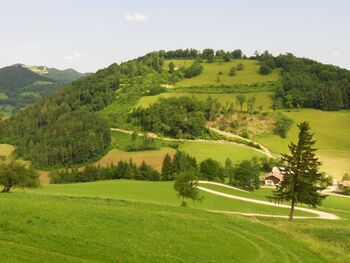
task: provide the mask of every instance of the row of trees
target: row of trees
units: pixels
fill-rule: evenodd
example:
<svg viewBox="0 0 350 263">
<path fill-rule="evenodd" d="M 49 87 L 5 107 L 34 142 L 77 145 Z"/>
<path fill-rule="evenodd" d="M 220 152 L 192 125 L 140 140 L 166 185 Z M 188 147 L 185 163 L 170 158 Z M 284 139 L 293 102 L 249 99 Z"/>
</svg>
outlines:
<svg viewBox="0 0 350 263">
<path fill-rule="evenodd" d="M 138 166 L 131 160 L 129 161 L 120 161 L 115 164 L 112 163 L 106 167 L 97 166 L 91 165 L 87 165 L 81 169 L 75 168 L 68 168 L 55 170 L 50 173 L 51 183 L 58 184 L 62 183 L 85 182 L 89 182 L 102 180 L 123 179 L 143 180 L 152 181 L 158 181 L 162 179 L 161 174 L 152 167 L 144 162 Z"/>
<path fill-rule="evenodd" d="M 160 58 L 167 59 L 204 59 L 210 63 L 210 62 L 219 61 L 229 61 L 232 59 L 240 59 L 245 58 L 247 57 L 243 54 L 242 50 L 238 49 L 232 51 L 216 50 L 207 48 L 202 51 L 202 52 L 198 50 L 194 49 L 180 49 L 172 51 L 166 51 L 162 50 L 157 52 L 157 53 Z"/>
</svg>

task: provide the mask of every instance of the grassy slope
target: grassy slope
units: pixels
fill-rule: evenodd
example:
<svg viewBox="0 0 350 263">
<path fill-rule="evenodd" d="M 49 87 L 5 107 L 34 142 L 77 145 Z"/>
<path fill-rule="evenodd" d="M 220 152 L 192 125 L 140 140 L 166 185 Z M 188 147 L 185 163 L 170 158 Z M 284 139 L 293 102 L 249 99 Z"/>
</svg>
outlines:
<svg viewBox="0 0 350 263">
<path fill-rule="evenodd" d="M 261 157 L 265 155 L 251 148 L 239 145 L 225 144 L 216 144 L 208 142 L 197 143 L 193 142 L 187 142 L 180 145 L 179 150 L 183 150 L 192 156 L 196 157 L 197 161 L 200 162 L 207 158 L 211 158 L 217 160 L 223 164 L 227 158 L 231 159 L 235 163 L 244 160 L 253 158 L 254 157 Z"/>
<path fill-rule="evenodd" d="M 210 96 L 216 99 L 223 105 L 229 104 L 233 103 L 236 108 L 236 96 L 239 94 L 215 94 L 205 93 L 201 94 L 191 93 L 174 93 L 168 92 L 170 93 L 164 93 L 154 96 L 146 96 L 141 98 L 138 102 L 137 106 L 147 107 L 151 104 L 157 102 L 159 98 L 179 97 L 184 96 L 190 97 L 192 96 L 200 100 L 206 100 Z M 272 103 L 271 95 L 274 94 L 271 92 L 258 92 L 254 93 L 245 93 L 244 95 L 248 98 L 254 96 L 256 99 L 256 106 L 264 105 L 264 111 L 268 110 Z"/>
<path fill-rule="evenodd" d="M 190 208 L 181 208 L 173 205 L 179 205 L 170 183 L 123 181 L 115 181 L 65 185 L 50 185 L 37 190 L 2 195 L 0 201 L 0 257 L 6 262 L 90 262 L 94 260 L 100 262 L 255 262 L 272 262 L 349 262 L 349 255 L 345 252 L 350 242 L 346 238 L 349 227 L 349 219 L 335 222 L 316 220 L 302 220 L 291 224 L 285 220 L 273 219 L 248 219 L 237 216 L 229 216 L 211 213 Z M 232 200 L 218 199 L 213 201 L 218 205 Z M 208 193 L 203 205 L 212 197 Z M 246 209 L 243 204 L 239 209 Z M 335 228 L 337 232 L 331 232 Z"/>
<path fill-rule="evenodd" d="M 38 193 L 66 195 L 94 197 L 95 198 L 99 197 L 119 200 L 120 199 L 132 201 L 148 202 L 158 204 L 163 204 L 177 206 L 180 202 L 173 189 L 173 182 L 155 182 L 123 180 L 116 180 L 112 181 L 106 181 L 81 184 L 51 185 L 45 185 L 42 189 L 33 191 Z M 206 201 L 199 203 L 191 203 L 190 206 L 195 208 L 217 210 L 253 213 L 260 213 L 282 215 L 286 215 L 289 211 L 282 208 L 278 208 L 267 206 L 263 206 L 252 203 L 248 203 L 237 200 L 233 200 L 203 192 L 204 200 Z M 298 214 L 302 215 L 315 216 L 312 214 L 306 213 L 298 211 Z"/>
<path fill-rule="evenodd" d="M 297 124 L 305 120 L 309 122 L 312 130 L 315 134 L 315 138 L 317 142 L 316 147 L 319 148 L 319 155 L 322 161 L 324 162 L 323 169 L 330 174 L 338 177 L 342 176 L 345 172 L 350 172 L 350 142 L 349 138 L 350 130 L 350 111 L 329 112 L 311 109 L 303 109 L 298 112 L 284 112 L 285 115 L 293 119 L 294 123 L 286 139 L 283 139 L 275 135 L 270 135 L 259 138 L 255 138 L 255 140 L 269 147 L 273 151 L 278 153 L 287 151 L 288 150 L 287 146 L 291 140 L 296 141 L 298 132 L 296 125 Z"/>
<path fill-rule="evenodd" d="M 223 262 L 231 261 L 238 262 L 248 262 L 266 260 L 270 262 L 278 262 L 282 259 L 291 262 L 313 262 L 323 256 L 317 255 L 313 249 L 305 245 L 302 240 L 295 240 L 276 230 L 272 230 L 263 224 L 236 217 L 230 217 L 189 209 L 134 202 L 95 199 L 45 196 L 26 194 L 10 194 L 0 200 L 1 206 L 0 257 L 7 262 L 77 262 L 89 262 L 93 261 L 102 262 Z M 10 207 L 5 205 L 10 202 L 14 205 Z M 264 233 L 261 237 L 255 233 Z M 344 259 L 346 255 L 339 258 Z"/>
<path fill-rule="evenodd" d="M 259 74 L 259 65 L 257 61 L 251 60 L 241 60 L 235 60 L 227 62 L 202 63 L 203 67 L 203 72 L 199 76 L 192 78 L 188 79 L 184 79 L 177 83 L 176 86 L 188 87 L 189 86 L 214 85 L 227 85 L 250 84 L 260 83 L 279 80 L 280 76 L 280 70 L 275 70 L 270 74 L 266 76 Z M 244 66 L 244 70 L 236 72 L 236 75 L 232 77 L 228 75 L 229 72 L 232 67 L 236 67 L 241 62 Z M 173 60 L 176 66 L 182 66 L 185 62 L 185 66 L 191 65 L 192 61 L 177 60 Z M 219 76 L 221 82 L 217 82 L 217 78 Z M 165 66 L 167 66 L 170 62 L 168 60 Z M 222 75 L 217 75 L 221 70 Z"/>
</svg>

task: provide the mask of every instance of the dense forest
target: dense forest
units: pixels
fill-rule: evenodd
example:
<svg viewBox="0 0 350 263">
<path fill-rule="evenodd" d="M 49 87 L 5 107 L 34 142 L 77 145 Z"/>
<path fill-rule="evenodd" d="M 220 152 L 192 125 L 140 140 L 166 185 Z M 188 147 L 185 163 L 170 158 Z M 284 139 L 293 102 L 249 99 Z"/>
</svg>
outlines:
<svg viewBox="0 0 350 263">
<path fill-rule="evenodd" d="M 108 150 L 111 141 L 109 127 L 113 125 L 122 127 L 139 125 L 144 129 L 162 133 L 169 136 L 181 138 L 190 138 L 199 137 L 207 133 L 205 122 L 213 119 L 213 114 L 217 114 L 215 103 L 210 105 L 189 99 L 163 100 L 147 109 L 138 109 L 130 114 L 138 99 L 144 96 L 157 94 L 165 91 L 163 84 L 173 83 L 187 77 L 192 77 L 201 73 L 201 63 L 211 63 L 215 61 L 228 61 L 232 59 L 248 58 L 239 50 L 226 52 L 221 50 L 217 51 L 206 49 L 201 52 L 192 49 L 187 50 L 165 51 L 153 52 L 139 58 L 118 65 L 114 64 L 93 74 L 75 81 L 47 96 L 38 100 L 33 104 L 20 111 L 14 116 L 0 123 L 0 140 L 17 146 L 17 154 L 32 161 L 36 164 L 43 166 L 55 166 L 84 163 L 96 159 Z M 282 68 L 282 85 L 276 90 L 274 108 L 310 107 L 326 110 L 336 110 L 344 108 L 350 108 L 350 72 L 334 66 L 326 65 L 304 58 L 297 58 L 291 54 L 281 55 L 275 57 L 266 52 L 262 54 L 256 54 L 248 59 L 254 59 L 259 61 L 261 74 L 268 74 L 269 69 Z M 164 66 L 164 59 L 194 59 L 194 63 L 187 69 L 176 70 Z"/>
</svg>

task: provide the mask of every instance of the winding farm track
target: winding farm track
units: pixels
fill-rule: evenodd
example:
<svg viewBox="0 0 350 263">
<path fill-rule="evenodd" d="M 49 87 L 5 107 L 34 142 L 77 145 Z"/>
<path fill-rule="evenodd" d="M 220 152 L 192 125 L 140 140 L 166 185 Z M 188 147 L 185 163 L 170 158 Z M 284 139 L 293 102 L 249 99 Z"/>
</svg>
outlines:
<svg viewBox="0 0 350 263">
<path fill-rule="evenodd" d="M 209 189 L 202 186 L 198 186 L 199 189 L 206 192 L 216 195 L 221 196 L 232 199 L 234 199 L 254 203 L 271 206 L 283 208 L 290 208 L 290 206 L 288 205 L 272 203 L 272 202 L 265 201 L 242 197 L 230 194 L 228 194 Z M 320 219 L 335 220 L 339 220 L 340 218 L 334 214 L 329 213 L 307 208 L 299 207 L 295 207 L 295 210 L 303 211 L 317 215 L 319 217 L 299 216 L 294 216 L 295 219 Z M 245 213 L 225 211 L 211 210 L 210 211 L 219 213 L 232 214 L 238 214 L 248 216 L 256 216 L 271 217 L 288 218 L 288 216 L 281 216 L 273 215 Z M 237 188 L 214 182 L 204 181 L 198 181 L 198 183 L 203 184 L 210 184 L 242 191 L 242 190 Z"/>
</svg>

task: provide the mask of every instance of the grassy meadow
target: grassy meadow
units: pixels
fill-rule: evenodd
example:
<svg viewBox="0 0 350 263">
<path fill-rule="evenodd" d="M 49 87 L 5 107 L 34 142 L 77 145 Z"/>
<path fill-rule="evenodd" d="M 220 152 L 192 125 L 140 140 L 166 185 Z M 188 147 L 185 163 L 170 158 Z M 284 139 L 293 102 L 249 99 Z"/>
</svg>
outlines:
<svg viewBox="0 0 350 263">
<path fill-rule="evenodd" d="M 150 105 L 156 102 L 161 98 L 180 97 L 184 96 L 187 97 L 193 97 L 199 100 L 205 101 L 210 95 L 213 99 L 217 99 L 222 105 L 230 105 L 232 102 L 236 108 L 236 98 L 239 93 L 227 94 L 221 94 L 199 93 L 174 93 L 169 92 L 165 93 L 162 93 L 158 95 L 152 96 L 146 96 L 141 98 L 137 103 L 136 107 L 142 107 L 146 108 Z M 271 92 L 256 92 L 254 93 L 243 93 L 248 98 L 254 96 L 256 99 L 256 107 L 263 105 L 263 111 L 271 110 L 269 108 L 272 103 L 271 95 L 272 97 L 273 93 Z"/>
<path fill-rule="evenodd" d="M 211 158 L 216 160 L 223 164 L 224 164 L 226 159 L 229 158 L 235 163 L 248 159 L 255 157 L 261 157 L 265 155 L 257 151 L 252 148 L 247 147 L 243 145 L 227 144 L 224 143 L 220 144 L 209 142 L 187 142 L 180 145 L 179 150 L 181 150 L 196 158 L 198 162 L 200 162 L 208 158 Z"/>
<path fill-rule="evenodd" d="M 178 86 L 184 87 L 195 86 L 200 86 L 211 85 L 215 86 L 222 85 L 233 85 L 250 84 L 263 83 L 271 81 L 278 81 L 280 78 L 280 69 L 275 69 L 270 75 L 263 75 L 259 74 L 259 70 L 260 66 L 257 60 L 247 60 L 241 59 L 239 60 L 235 60 L 228 62 L 224 62 L 202 63 L 203 67 L 203 72 L 198 76 L 191 78 L 182 80 L 175 85 Z M 187 67 L 194 62 L 191 60 L 171 60 L 177 68 L 183 66 Z M 241 62 L 244 66 L 244 69 L 241 71 L 236 71 L 236 76 L 230 76 L 228 75 L 232 67 L 237 67 Z M 165 62 L 165 68 L 171 62 L 169 61 Z"/>
<path fill-rule="evenodd" d="M 188 208 L 179 207 L 180 200 L 176 196 L 171 182 L 152 182 L 118 180 L 64 185 L 46 185 L 38 189 L 24 191 L 19 189 L 13 193 L 0 195 L 0 258 L 6 262 L 168 262 L 259 262 L 263 260 L 269 262 L 346 262 L 350 260 L 347 250 L 350 246 L 350 241 L 345 238 L 348 234 L 350 214 L 342 209 L 349 209 L 350 200 L 345 204 L 330 199 L 328 210 L 335 209 L 337 214 L 344 218 L 339 221 L 334 221 L 311 219 L 296 221 L 291 224 L 284 219 L 272 218 L 246 218 L 241 216 L 220 214 L 204 211 L 207 209 L 278 214 L 288 212 L 271 207 L 243 202 L 203 193 L 205 200 L 201 203 L 190 203 Z M 266 194 L 269 189 L 262 189 L 263 193 L 253 193 L 250 197 Z M 244 195 L 251 194 L 240 192 Z"/>
<path fill-rule="evenodd" d="M 301 109 L 301 110 L 289 112 L 285 111 L 283 113 L 294 121 L 290 131 L 285 139 L 272 134 L 267 136 L 254 138 L 256 141 L 265 145 L 275 153 L 283 153 L 288 151 L 288 145 L 292 139 L 292 141 L 296 141 L 298 132 L 296 125 L 297 124 L 303 121 L 309 121 L 313 134 L 315 132 L 316 146 L 319 150 L 319 156 L 323 164 L 323 170 L 334 176 L 339 178 L 345 173 L 350 171 L 350 142 L 349 138 L 350 130 L 350 111 L 346 110 L 342 111 L 329 112 L 312 109 Z"/>
</svg>

